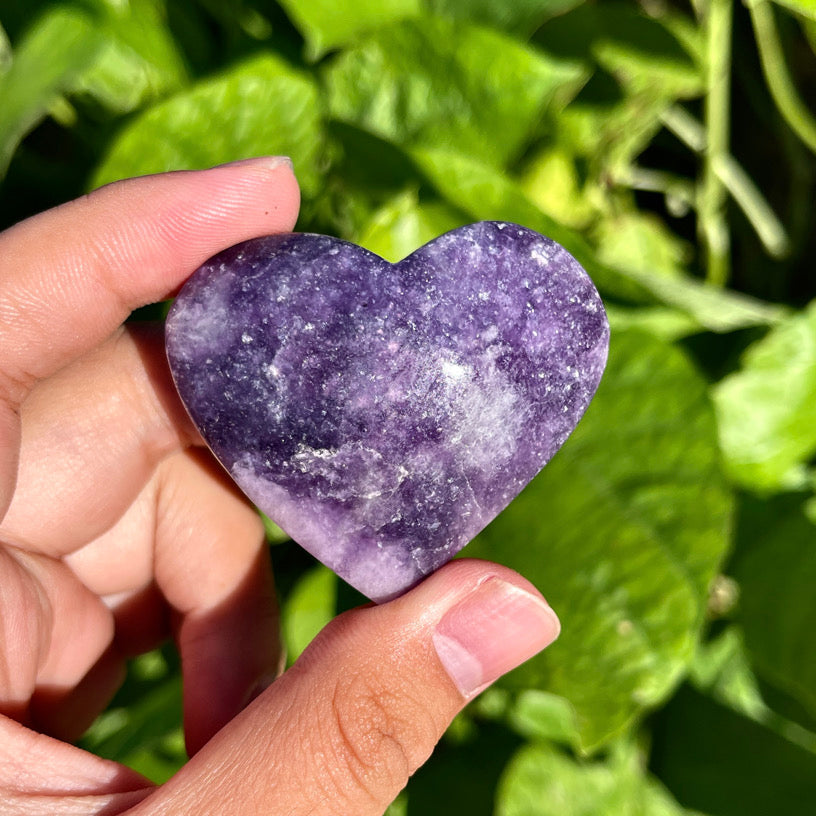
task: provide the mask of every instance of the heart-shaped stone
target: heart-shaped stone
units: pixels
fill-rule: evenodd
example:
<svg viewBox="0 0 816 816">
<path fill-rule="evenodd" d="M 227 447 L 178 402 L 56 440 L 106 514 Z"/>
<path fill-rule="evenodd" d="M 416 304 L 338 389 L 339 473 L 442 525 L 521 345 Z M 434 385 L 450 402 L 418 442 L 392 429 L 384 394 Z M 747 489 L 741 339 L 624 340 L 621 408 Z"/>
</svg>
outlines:
<svg viewBox="0 0 816 816">
<path fill-rule="evenodd" d="M 378 602 L 396 596 L 447 561 L 500 512 L 553 456 L 583 415 L 599 383 L 608 352 L 608 323 L 599 295 L 583 269 L 562 247 L 533 231 L 511 223 L 481 222 L 446 233 L 394 265 L 352 243 L 314 234 L 288 234 L 255 239 L 226 250 L 204 264 L 184 286 L 167 318 L 166 339 L 170 365 L 180 396 L 209 446 L 247 496 L 300 544 L 363 593 Z"/>
</svg>

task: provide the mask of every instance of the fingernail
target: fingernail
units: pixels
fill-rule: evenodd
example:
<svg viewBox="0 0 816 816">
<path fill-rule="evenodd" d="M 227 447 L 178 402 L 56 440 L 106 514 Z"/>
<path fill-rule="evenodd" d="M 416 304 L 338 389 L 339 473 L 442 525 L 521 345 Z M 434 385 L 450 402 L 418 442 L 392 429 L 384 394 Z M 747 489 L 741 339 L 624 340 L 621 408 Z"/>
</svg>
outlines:
<svg viewBox="0 0 816 816">
<path fill-rule="evenodd" d="M 541 599 L 514 585 L 495 577 L 485 581 L 443 616 L 437 626 L 432 638 L 435 649 L 446 671 L 466 698 L 473 697 L 502 675 L 519 665 L 552 643 L 560 633 L 560 624 L 553 610 Z"/>
<path fill-rule="evenodd" d="M 260 157 L 251 157 L 216 165 L 213 169 L 236 166 L 249 165 L 256 164 L 260 166 L 264 166 L 268 169 L 273 169 L 280 166 L 287 166 L 290 170 L 294 170 L 292 159 L 287 156 L 262 156 Z"/>
</svg>

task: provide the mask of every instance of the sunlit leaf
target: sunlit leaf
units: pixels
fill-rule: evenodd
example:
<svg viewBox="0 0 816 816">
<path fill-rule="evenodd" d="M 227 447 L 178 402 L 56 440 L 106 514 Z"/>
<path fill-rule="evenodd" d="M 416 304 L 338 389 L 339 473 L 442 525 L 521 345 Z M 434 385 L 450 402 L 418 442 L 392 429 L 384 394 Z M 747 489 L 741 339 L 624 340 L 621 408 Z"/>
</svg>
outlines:
<svg viewBox="0 0 816 816">
<path fill-rule="evenodd" d="M 350 43 L 361 34 L 391 22 L 418 15 L 421 10 L 421 0 L 281 0 L 281 4 L 306 40 L 311 58 L 315 59 L 331 48 Z"/>
<path fill-rule="evenodd" d="M 165 0 L 132 0 L 122 3 L 111 0 L 94 0 L 101 16 L 97 26 L 104 43 L 92 64 L 79 78 L 74 90 L 89 93 L 110 109 L 119 112 L 131 111 L 147 101 L 178 89 L 187 81 L 187 71 L 180 51 L 174 40 L 167 24 Z"/>
<path fill-rule="evenodd" d="M 597 246 L 597 257 L 602 263 L 622 269 L 630 270 L 647 275 L 668 275 L 677 277 L 682 275 L 690 254 L 690 246 L 674 234 L 654 215 L 631 212 L 603 219 L 592 233 Z"/>
<path fill-rule="evenodd" d="M 651 307 L 622 307 L 607 303 L 606 310 L 612 329 L 620 331 L 631 329 L 641 330 L 655 335 L 667 341 L 672 341 L 700 332 L 700 324 L 686 313 L 673 308 L 657 306 Z"/>
<path fill-rule="evenodd" d="M 313 192 L 318 184 L 317 162 L 322 149 L 322 129 L 317 89 L 311 79 L 273 55 L 261 55 L 237 66 L 218 77 L 200 82 L 183 92 L 150 108 L 124 127 L 94 176 L 94 187 L 120 178 L 170 170 L 202 168 L 245 157 L 268 154 L 289 155 L 293 160 L 302 187 L 306 193 Z"/>
<path fill-rule="evenodd" d="M 0 74 L 0 178 L 4 174 L 18 143 L 47 113 L 49 109 L 72 84 L 77 75 L 94 59 L 101 41 L 89 16 L 70 6 L 55 6 L 34 21 L 14 50 L 10 66 L 7 52 L 3 61 L 8 66 Z"/>
<path fill-rule="evenodd" d="M 550 746 L 540 744 L 523 747 L 511 761 L 501 781 L 497 795 L 498 805 L 495 816 L 596 816 L 600 814 L 614 814 L 618 816 L 690 816 L 690 812 L 681 807 L 659 783 L 645 771 L 634 747 L 621 744 L 606 761 L 579 761 Z"/>
<path fill-rule="evenodd" d="M 493 26 L 497 28 L 514 32 L 523 36 L 529 34 L 546 20 L 559 15 L 585 1 L 583 0 L 426 0 L 426 5 L 434 12 L 457 19 L 466 20 Z"/>
<path fill-rule="evenodd" d="M 570 13 L 545 23 L 534 39 L 553 53 L 568 58 L 591 53 L 596 61 L 629 89 L 677 97 L 695 96 L 703 91 L 703 68 L 694 60 L 700 48 L 689 50 L 687 40 L 678 38 L 659 16 L 648 16 L 633 3 L 616 1 L 601 3 L 584 3 Z"/>
<path fill-rule="evenodd" d="M 721 443 L 731 475 L 742 484 L 761 490 L 801 487 L 805 481 L 804 463 L 816 452 L 816 300 L 806 310 L 787 319 L 761 340 L 752 345 L 744 355 L 740 369 L 719 384 L 714 393 L 718 413 Z"/>
<path fill-rule="evenodd" d="M 566 102 L 584 79 L 583 69 L 575 63 L 557 60 L 489 29 L 443 19 L 425 18 L 383 28 L 333 61 L 326 74 L 331 115 L 401 145 L 455 146 L 462 152 L 498 165 L 516 157 L 535 131 L 546 108 Z"/>
<path fill-rule="evenodd" d="M 534 204 L 545 213 L 560 223 L 573 228 L 586 227 L 590 222 L 594 213 L 594 209 L 581 187 L 576 166 L 572 156 L 564 148 L 548 147 L 537 154 L 527 166 L 520 180 L 520 188 Z"/>
<path fill-rule="evenodd" d="M 467 223 L 466 216 L 442 202 L 420 203 L 414 193 L 408 192 L 399 196 L 375 213 L 368 225 L 358 239 L 358 243 L 371 251 L 392 262 L 401 260 L 418 248 L 443 233 Z"/>
<path fill-rule="evenodd" d="M 774 0 L 772 1 L 783 7 L 802 15 L 807 18 L 812 20 L 816 20 L 816 0 Z"/>
<path fill-rule="evenodd" d="M 305 574 L 295 586 L 289 596 L 283 612 L 284 636 L 288 659 L 291 663 L 297 658 L 316 635 L 334 616 L 337 598 L 337 577 L 326 567 L 320 565 Z"/>
</svg>

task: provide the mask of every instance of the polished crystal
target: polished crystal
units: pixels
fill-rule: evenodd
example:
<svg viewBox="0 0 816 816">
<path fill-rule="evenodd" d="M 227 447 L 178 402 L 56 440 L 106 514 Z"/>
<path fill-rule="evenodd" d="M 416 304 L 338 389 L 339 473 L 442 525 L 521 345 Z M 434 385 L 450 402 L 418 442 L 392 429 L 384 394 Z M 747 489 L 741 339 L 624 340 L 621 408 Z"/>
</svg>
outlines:
<svg viewBox="0 0 816 816">
<path fill-rule="evenodd" d="M 366 595 L 379 602 L 397 595 L 443 564 L 490 522 L 553 456 L 579 421 L 597 388 L 607 357 L 609 326 L 597 291 L 577 261 L 558 244 L 524 227 L 504 222 L 481 222 L 446 233 L 394 265 L 354 244 L 318 234 L 285 234 L 252 240 L 228 249 L 205 263 L 184 286 L 167 319 L 167 351 L 177 388 L 191 416 L 215 455 L 250 499 L 305 548 Z"/>
</svg>

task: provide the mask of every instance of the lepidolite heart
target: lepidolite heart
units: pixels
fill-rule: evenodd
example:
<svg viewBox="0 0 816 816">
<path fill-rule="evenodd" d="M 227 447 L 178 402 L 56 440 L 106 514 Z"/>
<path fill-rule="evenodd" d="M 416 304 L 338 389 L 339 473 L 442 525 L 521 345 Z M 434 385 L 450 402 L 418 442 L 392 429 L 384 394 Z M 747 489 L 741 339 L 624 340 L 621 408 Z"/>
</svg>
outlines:
<svg viewBox="0 0 816 816">
<path fill-rule="evenodd" d="M 371 599 L 381 601 L 397 595 L 446 562 L 503 509 L 556 452 L 581 418 L 599 383 L 608 351 L 608 326 L 601 300 L 586 273 L 563 248 L 531 230 L 505 222 L 481 222 L 444 234 L 395 265 L 353 244 L 321 235 L 291 234 L 255 239 L 226 250 L 203 265 L 184 286 L 167 319 L 167 349 L 173 377 L 191 416 L 213 451 L 248 497 L 299 543 Z"/>
</svg>

